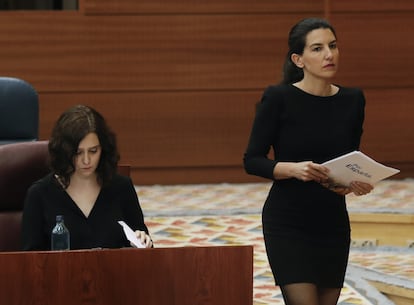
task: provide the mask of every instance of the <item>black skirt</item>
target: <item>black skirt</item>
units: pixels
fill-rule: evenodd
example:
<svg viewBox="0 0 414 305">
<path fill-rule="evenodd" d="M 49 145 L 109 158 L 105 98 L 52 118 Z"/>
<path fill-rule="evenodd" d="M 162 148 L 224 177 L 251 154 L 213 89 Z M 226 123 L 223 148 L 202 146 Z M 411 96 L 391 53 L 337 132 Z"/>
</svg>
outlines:
<svg viewBox="0 0 414 305">
<path fill-rule="evenodd" d="M 313 283 L 321 287 L 334 288 L 342 288 L 348 260 L 350 243 L 350 232 L 349 219 L 344 198 L 326 189 L 315 183 L 285 182 L 278 182 L 278 187 L 273 186 L 265 203 L 262 216 L 264 237 L 268 259 L 277 285 L 284 285 L 294 283 Z"/>
<path fill-rule="evenodd" d="M 289 237 L 269 234 L 264 235 L 267 254 L 269 262 L 276 284 L 280 286 L 295 283 L 313 283 L 321 287 L 334 288 L 341 288 L 343 285 L 348 260 L 349 248 L 349 242 L 329 243 Z"/>
</svg>

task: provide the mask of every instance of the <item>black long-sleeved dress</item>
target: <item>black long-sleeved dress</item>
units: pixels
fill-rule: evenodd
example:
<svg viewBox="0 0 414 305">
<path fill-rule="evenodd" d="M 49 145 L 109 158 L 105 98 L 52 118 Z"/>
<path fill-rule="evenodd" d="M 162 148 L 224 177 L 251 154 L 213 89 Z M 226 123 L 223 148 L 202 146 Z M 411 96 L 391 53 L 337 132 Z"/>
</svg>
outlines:
<svg viewBox="0 0 414 305">
<path fill-rule="evenodd" d="M 273 169 L 277 162 L 291 162 L 310 161 L 321 163 L 359 148 L 364 117 L 365 99 L 360 89 L 340 87 L 338 93 L 332 96 L 324 97 L 311 95 L 292 85 L 269 86 L 265 91 L 254 121 L 247 149 L 244 156 L 244 165 L 247 173 L 267 178 L 274 181 L 264 205 L 262 215 L 263 231 L 268 259 L 277 285 L 302 282 L 308 282 L 327 287 L 342 287 L 348 259 L 350 239 L 350 227 L 348 214 L 346 208 L 345 196 L 338 195 L 316 182 L 304 182 L 294 178 L 279 180 L 274 180 Z M 267 155 L 272 147 L 274 154 L 271 158 Z"/>
<path fill-rule="evenodd" d="M 115 248 L 130 247 L 130 243 L 127 239 L 122 228 L 117 221 L 123 220 L 134 230 L 143 230 L 148 232 L 134 186 L 130 178 L 124 176 L 116 175 L 108 186 L 102 188 L 94 205 L 87 218 L 61 186 L 53 175 L 49 174 L 32 185 L 27 192 L 23 214 L 22 227 L 22 250 L 51 250 L 51 233 L 56 221 L 56 215 L 63 215 L 65 224 L 70 232 L 71 249 L 108 248 Z"/>
</svg>

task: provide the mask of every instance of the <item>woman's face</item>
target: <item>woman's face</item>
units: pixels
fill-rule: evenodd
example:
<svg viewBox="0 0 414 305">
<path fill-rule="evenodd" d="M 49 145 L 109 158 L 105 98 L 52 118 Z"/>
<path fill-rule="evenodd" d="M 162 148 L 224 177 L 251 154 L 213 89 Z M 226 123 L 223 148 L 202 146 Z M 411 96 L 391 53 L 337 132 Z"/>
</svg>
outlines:
<svg viewBox="0 0 414 305">
<path fill-rule="evenodd" d="M 89 133 L 83 138 L 79 144 L 78 149 L 74 158 L 75 170 L 74 175 L 78 175 L 82 177 L 86 177 L 94 175 L 99 163 L 101 155 L 101 148 L 99 140 L 96 133 Z"/>
<path fill-rule="evenodd" d="M 322 29 L 316 29 L 308 33 L 306 37 L 306 44 L 302 55 L 293 54 L 292 56 L 297 56 L 295 59 L 292 57 L 297 66 L 303 69 L 305 77 L 310 76 L 312 77 L 328 79 L 333 77 L 336 73 L 338 68 L 339 55 L 339 51 L 337 47 L 336 37 L 330 29 L 320 28 Z"/>
</svg>

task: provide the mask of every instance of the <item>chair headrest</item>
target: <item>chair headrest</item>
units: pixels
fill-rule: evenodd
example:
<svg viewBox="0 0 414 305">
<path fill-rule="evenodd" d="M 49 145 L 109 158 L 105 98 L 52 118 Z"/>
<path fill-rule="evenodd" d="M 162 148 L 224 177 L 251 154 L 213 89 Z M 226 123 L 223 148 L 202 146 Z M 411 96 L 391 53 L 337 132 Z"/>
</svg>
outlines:
<svg viewBox="0 0 414 305">
<path fill-rule="evenodd" d="M 34 141 L 32 142 L 25 142 L 10 144 L 0 145 L 0 210 L 22 210 L 27 190 L 31 184 L 47 174 L 49 172 L 48 159 L 48 141 Z"/>
<path fill-rule="evenodd" d="M 5 141 L 24 140 L 29 141 L 38 139 L 39 119 L 39 113 L 38 96 L 37 92 L 31 84 L 21 79 L 10 77 L 0 77 L 0 139 Z"/>
</svg>

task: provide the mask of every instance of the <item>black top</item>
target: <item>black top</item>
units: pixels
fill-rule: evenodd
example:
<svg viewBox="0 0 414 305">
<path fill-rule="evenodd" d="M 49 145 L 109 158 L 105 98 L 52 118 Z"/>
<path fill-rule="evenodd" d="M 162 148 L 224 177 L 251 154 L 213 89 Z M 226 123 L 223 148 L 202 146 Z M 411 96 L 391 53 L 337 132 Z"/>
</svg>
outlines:
<svg viewBox="0 0 414 305">
<path fill-rule="evenodd" d="M 109 186 L 102 188 L 94 205 L 87 218 L 67 193 L 60 185 L 51 173 L 32 185 L 27 192 L 23 214 L 22 233 L 22 250 L 51 250 L 51 233 L 56 221 L 56 215 L 63 215 L 65 224 L 70 233 L 70 249 L 113 248 L 130 247 L 130 243 L 126 238 L 122 228 L 117 221 L 123 220 L 134 230 L 143 230 L 148 232 L 138 198 L 131 179 L 127 177 L 116 175 Z"/>
<path fill-rule="evenodd" d="M 364 116 L 365 99 L 361 90 L 352 88 L 340 87 L 338 93 L 332 96 L 323 97 L 311 95 L 292 85 L 269 86 L 264 93 L 256 114 L 247 149 L 244 156 L 244 166 L 248 173 L 274 180 L 273 175 L 273 169 L 277 162 L 291 162 L 310 161 L 321 163 L 359 148 Z M 275 234 L 302 236 L 303 232 L 309 233 L 315 236 L 322 232 L 326 234 L 337 232 L 341 234 L 349 230 L 349 221 L 345 205 L 345 197 L 337 194 L 327 189 L 315 182 L 304 182 L 294 178 L 275 181 L 269 194 L 264 211 L 263 220 L 272 224 Z M 271 147 L 273 151 L 273 157 L 267 157 Z"/>
</svg>

